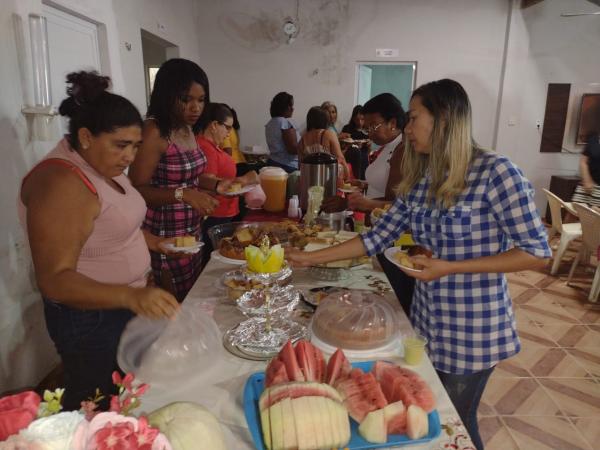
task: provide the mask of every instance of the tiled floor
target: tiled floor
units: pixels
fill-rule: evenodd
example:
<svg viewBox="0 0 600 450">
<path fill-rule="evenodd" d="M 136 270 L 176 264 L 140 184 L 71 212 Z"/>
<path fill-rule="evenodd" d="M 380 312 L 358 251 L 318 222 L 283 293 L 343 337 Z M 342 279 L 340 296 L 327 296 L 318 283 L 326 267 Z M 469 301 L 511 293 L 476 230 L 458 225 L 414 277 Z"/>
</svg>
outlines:
<svg viewBox="0 0 600 450">
<path fill-rule="evenodd" d="M 587 298 L 593 276 L 593 268 L 582 267 L 576 273 L 571 287 L 565 284 L 574 252 L 565 257 L 558 275 L 554 277 L 547 272 L 542 273 L 528 271 L 508 275 L 522 348 L 518 355 L 498 365 L 485 390 L 479 410 L 480 428 L 487 450 L 587 450 L 600 449 L 600 304 L 588 303 Z"/>
</svg>

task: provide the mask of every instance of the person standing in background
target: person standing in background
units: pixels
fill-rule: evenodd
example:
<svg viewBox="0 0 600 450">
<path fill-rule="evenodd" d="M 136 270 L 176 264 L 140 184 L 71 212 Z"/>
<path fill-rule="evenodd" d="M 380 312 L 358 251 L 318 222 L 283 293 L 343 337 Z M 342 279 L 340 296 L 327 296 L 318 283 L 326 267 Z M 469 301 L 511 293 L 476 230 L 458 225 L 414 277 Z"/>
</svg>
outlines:
<svg viewBox="0 0 600 450">
<path fill-rule="evenodd" d="M 220 179 L 234 178 L 236 174 L 236 165 L 233 159 L 221 146 L 227 137 L 233 130 L 233 113 L 226 105 L 218 103 L 210 103 L 206 108 L 201 126 L 201 131 L 196 138 L 198 145 L 206 157 L 206 168 L 204 173 Z M 216 195 L 219 204 L 211 214 L 204 219 L 202 233 L 204 245 L 204 257 L 203 264 L 207 263 L 213 248 L 208 233 L 209 229 L 214 226 L 233 221 L 239 214 L 239 197 L 233 196 Z M 243 180 L 241 184 L 258 184 L 258 175 L 252 171 L 237 180 Z"/>
<path fill-rule="evenodd" d="M 335 133 L 337 137 L 339 133 L 337 127 L 338 114 L 337 107 L 335 104 L 329 101 L 322 102 L 321 108 L 325 110 L 328 114 L 329 118 L 328 129 Z"/>
<path fill-rule="evenodd" d="M 247 163 L 244 154 L 240 150 L 240 140 L 239 135 L 240 125 L 236 111 L 232 108 L 225 104 L 222 104 L 230 110 L 233 118 L 233 127 L 228 135 L 224 140 L 222 146 L 223 150 L 231 156 L 236 164 L 240 164 Z"/>
<path fill-rule="evenodd" d="M 298 170 L 298 153 L 297 144 L 300 138 L 299 132 L 295 124 L 290 120 L 293 114 L 294 108 L 294 101 L 293 96 L 286 92 L 280 92 L 274 96 L 271 102 L 270 109 L 271 120 L 265 125 L 265 132 L 266 140 L 270 154 L 268 165 L 282 168 L 288 173 Z"/>
<path fill-rule="evenodd" d="M 600 207 L 600 145 L 599 134 L 593 131 L 589 136 L 584 150 L 581 155 L 579 162 L 580 174 L 582 179 L 580 184 L 576 188 L 571 201 L 586 204 L 590 206 Z"/>
<path fill-rule="evenodd" d="M 368 138 L 368 133 L 364 128 L 365 119 L 364 118 L 363 107 L 357 104 L 353 109 L 351 117 L 348 123 L 342 128 L 342 132 L 338 135 L 340 140 L 351 139 L 360 143 L 351 144 L 343 142 L 343 145 L 347 148 L 344 153 L 346 160 L 351 166 L 355 177 L 360 180 L 365 180 L 365 172 L 369 164 L 369 159 L 370 141 Z"/>
<path fill-rule="evenodd" d="M 198 129 L 205 106 L 209 101 L 209 84 L 205 72 L 194 62 L 183 59 L 171 59 L 164 63 L 157 73 L 143 130 L 143 142 L 136 159 L 130 168 L 129 177 L 145 199 L 148 206 L 144 228 L 154 235 L 163 237 L 194 236 L 197 240 L 201 240 L 201 225 L 204 216 L 210 215 L 219 204 L 214 195 L 225 192 L 231 184 L 231 180 L 223 180 L 204 174 L 206 166 L 206 157 L 199 148 L 194 133 Z M 171 258 L 152 251 L 152 267 L 156 283 L 173 293 L 181 303 L 202 270 L 202 252 L 179 258 Z"/>
</svg>

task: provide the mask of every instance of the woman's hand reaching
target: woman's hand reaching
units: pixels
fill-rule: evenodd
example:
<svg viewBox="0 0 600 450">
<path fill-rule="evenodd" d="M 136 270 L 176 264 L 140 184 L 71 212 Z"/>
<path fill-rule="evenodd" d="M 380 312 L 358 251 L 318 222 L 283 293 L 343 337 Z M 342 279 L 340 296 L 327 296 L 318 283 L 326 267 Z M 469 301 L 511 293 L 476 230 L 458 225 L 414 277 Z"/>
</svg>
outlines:
<svg viewBox="0 0 600 450">
<path fill-rule="evenodd" d="M 293 247 L 286 247 L 285 250 L 285 259 L 294 267 L 308 267 L 314 265 L 314 264 L 311 260 L 310 252 L 305 252 Z"/>
<path fill-rule="evenodd" d="M 136 314 L 153 319 L 171 318 L 178 312 L 180 307 L 177 301 L 173 295 L 162 289 L 154 287 L 147 287 L 143 288 L 135 288 L 131 290 L 127 300 L 127 307 Z"/>
</svg>

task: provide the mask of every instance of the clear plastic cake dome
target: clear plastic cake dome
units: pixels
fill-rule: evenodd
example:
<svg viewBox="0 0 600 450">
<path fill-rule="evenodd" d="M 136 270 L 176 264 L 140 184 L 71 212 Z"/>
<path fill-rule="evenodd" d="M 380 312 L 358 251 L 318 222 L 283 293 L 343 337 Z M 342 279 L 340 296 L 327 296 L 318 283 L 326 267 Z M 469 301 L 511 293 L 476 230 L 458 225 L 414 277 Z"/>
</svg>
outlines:
<svg viewBox="0 0 600 450">
<path fill-rule="evenodd" d="M 322 299 L 313 317 L 311 325 L 313 335 L 320 341 L 331 347 L 352 350 L 372 350 L 384 347 L 393 342 L 399 335 L 399 328 L 398 307 L 382 296 L 368 290 L 350 290 L 350 291 L 334 293 Z"/>
<path fill-rule="evenodd" d="M 176 378 L 184 379 L 189 376 L 203 372 L 212 365 L 222 351 L 222 337 L 217 325 L 211 316 L 201 310 L 201 305 L 184 303 L 176 316 L 172 319 L 154 320 L 139 316 L 131 320 L 126 327 L 120 339 L 117 358 L 122 371 L 135 373 L 137 377 L 147 382 L 161 381 Z"/>
</svg>

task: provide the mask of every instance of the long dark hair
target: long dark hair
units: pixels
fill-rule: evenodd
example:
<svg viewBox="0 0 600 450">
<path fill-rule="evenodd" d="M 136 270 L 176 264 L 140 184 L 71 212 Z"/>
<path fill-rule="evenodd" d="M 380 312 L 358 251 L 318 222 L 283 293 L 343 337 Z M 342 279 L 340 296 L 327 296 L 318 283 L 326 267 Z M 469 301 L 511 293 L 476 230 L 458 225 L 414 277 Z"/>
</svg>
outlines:
<svg viewBox="0 0 600 450">
<path fill-rule="evenodd" d="M 356 117 L 360 114 L 364 114 L 363 107 L 362 105 L 357 105 L 353 108 L 352 112 L 351 117 L 347 125 L 345 126 L 354 131 L 358 129 L 357 128 L 355 122 L 354 122 Z"/>
<path fill-rule="evenodd" d="M 222 104 L 225 106 L 230 110 L 232 115 L 233 121 L 233 129 L 238 130 L 240 129 L 240 124 L 239 122 L 237 113 L 234 108 L 233 108 L 226 104 Z"/>
<path fill-rule="evenodd" d="M 69 118 L 69 133 L 67 138 L 72 148 L 78 150 L 80 146 L 78 138 L 78 129 L 87 128 L 95 137 L 101 133 L 110 133 L 119 128 L 131 126 L 137 126 L 141 128 L 143 124 L 141 116 L 138 110 L 130 101 L 123 97 L 106 91 L 110 85 L 110 77 L 102 76 L 95 72 L 80 71 L 69 73 L 65 80 L 70 86 L 66 89 L 68 97 L 61 103 L 58 113 Z"/>
<path fill-rule="evenodd" d="M 363 107 L 363 114 L 372 114 L 377 113 L 381 115 L 386 121 L 390 121 L 392 118 L 396 118 L 396 127 L 402 131 L 406 124 L 406 113 L 399 99 L 390 93 L 382 93 L 367 101 Z"/>
<path fill-rule="evenodd" d="M 327 111 L 322 108 L 318 106 L 314 106 L 309 109 L 307 114 L 306 121 L 306 130 L 309 131 L 315 129 L 327 129 L 329 122 L 329 115 Z"/>
<path fill-rule="evenodd" d="M 287 110 L 292 104 L 293 100 L 293 96 L 286 92 L 280 92 L 274 96 L 271 102 L 270 109 L 270 113 L 271 117 L 283 117 Z"/>
<path fill-rule="evenodd" d="M 205 111 L 203 115 L 203 120 L 201 124 L 201 130 L 203 131 L 214 121 L 221 123 L 223 123 L 229 118 L 233 118 L 232 110 L 226 105 L 222 103 L 211 103 L 206 106 Z"/>
<path fill-rule="evenodd" d="M 169 60 L 162 64 L 156 75 L 153 89 L 150 100 L 150 104 L 147 111 L 147 117 L 153 117 L 157 122 L 162 137 L 167 138 L 174 129 L 178 127 L 176 113 L 178 104 L 182 96 L 186 94 L 193 83 L 198 83 L 204 88 L 205 94 L 205 105 L 210 102 L 209 87 L 208 79 L 206 74 L 196 63 L 185 59 L 176 58 Z M 200 123 L 202 123 L 204 111 L 201 116 L 193 127 L 195 132 L 199 131 Z"/>
</svg>

